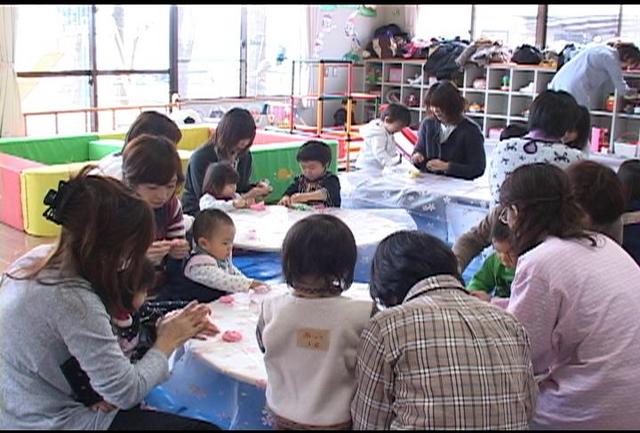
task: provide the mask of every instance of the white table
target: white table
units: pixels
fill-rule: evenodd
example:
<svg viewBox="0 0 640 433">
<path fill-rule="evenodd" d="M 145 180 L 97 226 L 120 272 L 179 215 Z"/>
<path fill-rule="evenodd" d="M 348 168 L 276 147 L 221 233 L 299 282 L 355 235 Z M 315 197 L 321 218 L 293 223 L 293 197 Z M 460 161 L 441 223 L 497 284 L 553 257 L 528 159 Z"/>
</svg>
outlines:
<svg viewBox="0 0 640 433">
<path fill-rule="evenodd" d="M 204 340 L 189 340 L 175 356 L 170 378 L 151 392 L 146 399 L 147 405 L 169 412 L 210 421 L 225 429 L 269 429 L 270 425 L 265 409 L 265 390 L 267 377 L 262 354 L 258 346 L 255 333 L 261 302 L 266 298 L 285 293 L 288 289 L 285 284 L 275 286 L 266 294 L 238 293 L 232 295 L 233 303 L 227 304 L 218 300 L 210 304 L 213 319 L 221 332 L 217 336 Z M 355 283 L 342 296 L 370 300 L 367 284 Z M 222 336 L 226 330 L 239 331 L 242 335 L 240 342 L 230 343 L 223 341 Z"/>
<path fill-rule="evenodd" d="M 236 227 L 236 235 L 233 246 L 254 251 L 267 251 L 276 252 L 281 250 L 282 243 L 290 227 L 298 221 L 311 215 L 320 213 L 333 215 L 341 219 L 351 229 L 358 247 L 376 244 L 390 234 L 399 230 L 416 229 L 415 224 L 407 212 L 401 209 L 383 212 L 379 210 L 357 209 L 327 208 L 316 210 L 298 210 L 276 205 L 266 207 L 265 211 L 246 209 L 235 210 L 229 213 Z"/>
</svg>

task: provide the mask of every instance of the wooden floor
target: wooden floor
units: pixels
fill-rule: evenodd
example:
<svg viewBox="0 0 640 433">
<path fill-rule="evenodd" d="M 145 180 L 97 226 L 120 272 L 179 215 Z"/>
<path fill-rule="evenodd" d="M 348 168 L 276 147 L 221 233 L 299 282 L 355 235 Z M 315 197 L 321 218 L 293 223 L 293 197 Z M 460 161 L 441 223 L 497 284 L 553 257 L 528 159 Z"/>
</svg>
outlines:
<svg viewBox="0 0 640 433">
<path fill-rule="evenodd" d="M 34 247 L 41 244 L 54 242 L 56 238 L 38 237 L 30 236 L 25 233 L 7 225 L 0 223 L 0 273 L 4 272 L 9 265 L 16 259 Z"/>
</svg>

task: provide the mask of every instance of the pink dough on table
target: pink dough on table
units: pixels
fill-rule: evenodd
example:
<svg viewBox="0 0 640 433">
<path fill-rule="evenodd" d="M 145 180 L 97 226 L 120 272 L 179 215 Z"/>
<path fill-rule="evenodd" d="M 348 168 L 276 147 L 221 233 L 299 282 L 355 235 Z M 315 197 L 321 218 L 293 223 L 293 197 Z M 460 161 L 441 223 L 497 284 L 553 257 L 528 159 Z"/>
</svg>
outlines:
<svg viewBox="0 0 640 433">
<path fill-rule="evenodd" d="M 218 299 L 219 302 L 225 304 L 233 304 L 234 302 L 234 297 L 231 295 L 225 295 L 227 296 L 223 296 Z"/>
<path fill-rule="evenodd" d="M 258 211 L 264 211 L 266 210 L 266 206 L 264 202 L 258 202 L 260 203 L 255 203 L 251 205 L 250 204 L 250 209 Z"/>
<path fill-rule="evenodd" d="M 232 343 L 234 342 L 238 342 L 242 340 L 242 335 L 239 331 L 228 330 L 223 333 L 222 338 L 223 341 Z"/>
</svg>

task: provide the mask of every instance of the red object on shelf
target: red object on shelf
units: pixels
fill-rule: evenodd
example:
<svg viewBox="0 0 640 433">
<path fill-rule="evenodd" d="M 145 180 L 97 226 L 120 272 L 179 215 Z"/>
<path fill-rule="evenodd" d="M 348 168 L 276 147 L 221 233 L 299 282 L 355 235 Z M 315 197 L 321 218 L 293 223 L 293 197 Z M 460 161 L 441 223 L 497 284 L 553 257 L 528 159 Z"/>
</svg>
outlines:
<svg viewBox="0 0 640 433">
<path fill-rule="evenodd" d="M 591 150 L 598 153 L 604 148 L 608 148 L 609 144 L 608 143 L 608 129 L 606 128 L 592 127 L 591 140 Z"/>
<path fill-rule="evenodd" d="M 614 106 L 615 98 L 614 96 L 608 96 L 606 100 L 605 106 L 605 110 L 611 112 L 615 111 L 614 110 Z"/>
</svg>

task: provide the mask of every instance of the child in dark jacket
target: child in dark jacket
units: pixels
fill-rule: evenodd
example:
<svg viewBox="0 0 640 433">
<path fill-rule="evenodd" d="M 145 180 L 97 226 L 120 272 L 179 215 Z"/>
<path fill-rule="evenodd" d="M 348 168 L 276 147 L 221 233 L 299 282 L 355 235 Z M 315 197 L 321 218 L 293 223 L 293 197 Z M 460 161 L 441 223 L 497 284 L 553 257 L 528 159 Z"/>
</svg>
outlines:
<svg viewBox="0 0 640 433">
<path fill-rule="evenodd" d="M 640 160 L 636 159 L 624 161 L 620 166 L 617 174 L 623 184 L 626 197 L 626 203 L 625 212 L 622 217 L 623 221 L 623 241 L 622 246 L 634 259 L 640 265 Z"/>
<path fill-rule="evenodd" d="M 288 206 L 295 204 L 320 205 L 328 207 L 340 207 L 341 202 L 339 178 L 334 174 L 326 170 L 331 162 L 331 149 L 325 142 L 310 140 L 303 144 L 298 151 L 296 158 L 300 165 L 303 174 L 296 177 L 293 182 L 287 189 L 278 204 Z"/>
</svg>

